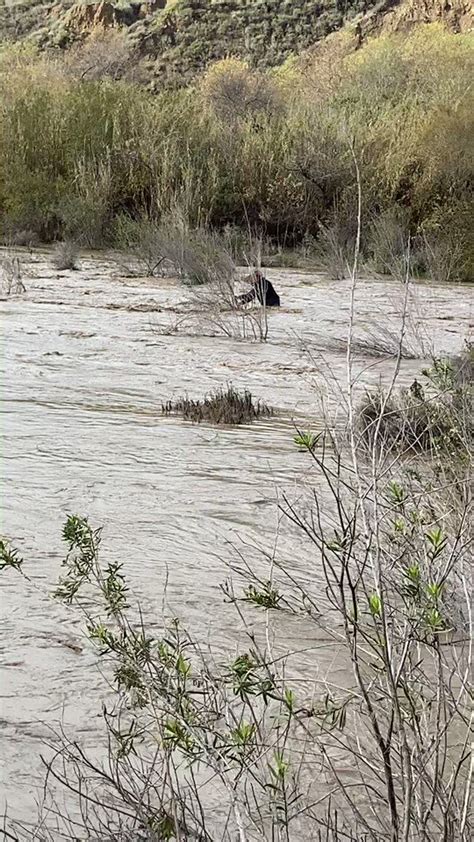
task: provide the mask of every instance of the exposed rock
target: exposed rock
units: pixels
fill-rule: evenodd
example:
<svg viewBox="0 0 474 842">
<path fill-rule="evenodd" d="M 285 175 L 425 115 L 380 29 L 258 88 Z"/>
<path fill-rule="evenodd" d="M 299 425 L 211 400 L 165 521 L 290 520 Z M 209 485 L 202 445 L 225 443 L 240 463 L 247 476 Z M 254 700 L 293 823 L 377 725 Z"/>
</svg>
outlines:
<svg viewBox="0 0 474 842">
<path fill-rule="evenodd" d="M 108 29 L 108 28 L 120 26 L 122 22 L 121 17 L 122 13 L 110 3 L 104 1 L 96 4 L 77 3 L 71 7 L 65 15 L 63 21 L 66 28 L 74 31 L 78 34 L 84 35 L 89 33 L 92 29 L 99 28 Z"/>
<path fill-rule="evenodd" d="M 107 0 L 102 0 L 96 3 L 76 2 L 66 12 L 63 5 L 59 4 L 50 11 L 57 17 L 62 18 L 63 25 L 69 31 L 82 38 L 89 35 L 91 31 L 99 29 L 107 29 L 130 26 L 137 21 L 151 16 L 156 12 L 165 8 L 168 0 L 149 0 L 133 2 L 127 7 L 119 7 L 113 2 L 107 2 Z"/>
<path fill-rule="evenodd" d="M 474 23 L 474 7 L 469 0 L 403 0 L 399 3 L 390 3 L 381 13 L 374 10 L 368 14 L 362 26 L 365 35 L 377 35 L 383 32 L 406 32 L 421 24 L 440 22 L 445 24 L 454 32 L 464 32 L 472 30 Z"/>
</svg>

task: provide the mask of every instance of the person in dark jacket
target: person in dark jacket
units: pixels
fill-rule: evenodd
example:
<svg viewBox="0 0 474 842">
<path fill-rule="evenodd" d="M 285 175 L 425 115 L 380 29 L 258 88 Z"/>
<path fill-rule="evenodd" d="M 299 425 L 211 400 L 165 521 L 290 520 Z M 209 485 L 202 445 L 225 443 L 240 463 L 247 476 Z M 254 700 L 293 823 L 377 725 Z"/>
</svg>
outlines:
<svg viewBox="0 0 474 842">
<path fill-rule="evenodd" d="M 236 300 L 239 305 L 250 303 L 257 299 L 262 306 L 271 307 L 280 307 L 280 298 L 270 281 L 264 277 L 260 271 L 256 271 L 246 279 L 251 282 L 251 289 L 247 292 L 236 297 Z"/>
</svg>

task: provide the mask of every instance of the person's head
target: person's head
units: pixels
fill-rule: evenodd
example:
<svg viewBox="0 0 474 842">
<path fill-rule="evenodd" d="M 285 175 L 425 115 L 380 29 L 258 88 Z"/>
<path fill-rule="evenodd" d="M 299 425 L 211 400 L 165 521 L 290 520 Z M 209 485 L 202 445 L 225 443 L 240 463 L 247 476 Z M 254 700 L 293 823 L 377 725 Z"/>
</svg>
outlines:
<svg viewBox="0 0 474 842">
<path fill-rule="evenodd" d="M 263 278 L 263 277 L 262 273 L 258 270 L 254 270 L 251 276 L 250 277 L 252 285 L 254 286 L 261 282 Z"/>
<path fill-rule="evenodd" d="M 263 277 L 262 273 L 258 270 L 253 270 L 248 276 L 243 279 L 251 285 L 251 286 L 255 286 L 262 281 Z"/>
</svg>

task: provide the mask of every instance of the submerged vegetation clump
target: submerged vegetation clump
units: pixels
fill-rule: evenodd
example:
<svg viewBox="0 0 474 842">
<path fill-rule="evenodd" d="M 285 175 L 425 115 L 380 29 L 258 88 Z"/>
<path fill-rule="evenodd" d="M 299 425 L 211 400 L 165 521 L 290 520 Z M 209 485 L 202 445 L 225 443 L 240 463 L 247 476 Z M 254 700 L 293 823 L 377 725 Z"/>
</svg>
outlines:
<svg viewBox="0 0 474 842">
<path fill-rule="evenodd" d="M 174 401 L 169 401 L 162 405 L 162 412 L 167 415 L 174 414 L 179 414 L 185 419 L 196 423 L 205 422 L 228 425 L 236 425 L 249 423 L 259 418 L 271 417 L 274 411 L 261 400 L 255 401 L 250 392 L 246 390 L 240 392 L 229 385 L 226 389 L 219 389 L 207 396 L 202 400 L 192 400 L 187 397 Z"/>
<path fill-rule="evenodd" d="M 418 451 L 441 455 L 460 455 L 469 451 L 473 444 L 474 352 L 472 345 L 468 345 L 464 354 L 454 359 L 435 359 L 431 367 L 422 371 L 422 383 L 415 379 L 409 388 L 389 392 L 380 388 L 367 392 L 359 407 L 358 423 L 361 442 L 365 446 L 372 447 L 375 441 L 380 445 L 406 451 Z"/>
</svg>

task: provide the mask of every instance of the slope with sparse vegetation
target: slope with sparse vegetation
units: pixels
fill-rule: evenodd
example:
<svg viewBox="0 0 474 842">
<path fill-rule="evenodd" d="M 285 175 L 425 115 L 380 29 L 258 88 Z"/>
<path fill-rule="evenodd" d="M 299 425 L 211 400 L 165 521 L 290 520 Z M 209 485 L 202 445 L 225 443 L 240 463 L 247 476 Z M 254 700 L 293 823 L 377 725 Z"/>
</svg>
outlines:
<svg viewBox="0 0 474 842">
<path fill-rule="evenodd" d="M 121 36 L 119 74 L 130 77 L 130 67 L 140 65 L 140 79 L 155 88 L 182 85 L 195 78 L 213 61 L 231 56 L 248 60 L 252 66 L 265 68 L 279 65 L 292 55 L 297 55 L 345 27 L 355 25 L 355 47 L 370 35 L 388 31 L 407 31 L 417 24 L 443 20 L 454 32 L 465 31 L 472 25 L 472 8 L 467 0 L 454 0 L 448 5 L 436 0 L 424 3 L 417 0 L 301 0 L 297 4 L 291 0 L 142 0 L 62 0 L 0 0 L 0 40 L 26 41 L 43 49 L 70 52 L 108 31 Z M 118 37 L 112 50 L 117 51 Z"/>
</svg>

